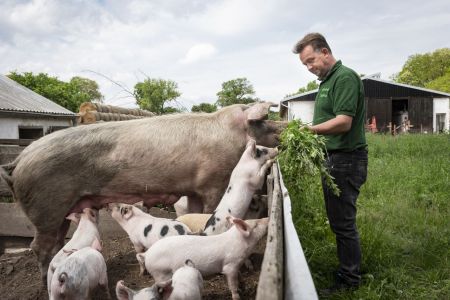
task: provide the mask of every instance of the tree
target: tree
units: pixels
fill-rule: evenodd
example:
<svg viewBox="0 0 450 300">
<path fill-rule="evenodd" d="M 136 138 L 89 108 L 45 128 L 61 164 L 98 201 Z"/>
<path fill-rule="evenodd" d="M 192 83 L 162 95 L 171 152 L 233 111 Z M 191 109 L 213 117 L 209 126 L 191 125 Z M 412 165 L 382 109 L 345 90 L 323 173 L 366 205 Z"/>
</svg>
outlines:
<svg viewBox="0 0 450 300">
<path fill-rule="evenodd" d="M 211 113 L 217 111 L 217 109 L 216 105 L 208 103 L 201 103 L 198 105 L 193 105 L 191 109 L 192 112 L 204 112 Z"/>
<path fill-rule="evenodd" d="M 255 93 L 253 87 L 248 80 L 244 77 L 231 80 L 222 83 L 222 90 L 217 93 L 218 99 L 216 103 L 217 106 L 222 107 L 228 106 L 234 104 L 245 104 L 252 103 L 258 100 L 258 98 L 252 97 Z"/>
<path fill-rule="evenodd" d="M 392 77 L 394 81 L 401 83 L 438 90 L 446 92 L 450 92 L 450 82 L 448 79 L 450 76 L 450 48 L 440 48 L 431 53 L 419 54 L 411 55 L 405 63 L 401 71 Z"/>
<path fill-rule="evenodd" d="M 179 113 L 183 111 L 181 109 L 169 106 L 168 107 L 164 107 L 163 110 L 162 114 L 164 114 Z"/>
<path fill-rule="evenodd" d="M 174 100 L 181 95 L 177 89 L 177 83 L 173 81 L 169 80 L 147 78 L 143 82 L 139 82 L 135 85 L 134 90 L 134 95 L 136 99 L 136 102 L 140 108 L 151 111 L 159 115 L 167 113 L 164 109 L 164 105 L 168 102 Z"/>
<path fill-rule="evenodd" d="M 56 77 L 52 77 L 45 73 L 40 73 L 36 75 L 31 72 L 24 72 L 22 75 L 14 71 L 6 76 L 26 87 L 60 105 L 73 112 L 77 112 L 82 102 L 97 101 L 102 101 L 103 97 L 101 93 L 98 90 L 98 84 L 92 80 L 80 77 L 73 77 L 70 82 L 65 82 L 60 80 Z"/>
<path fill-rule="evenodd" d="M 304 93 L 313 90 L 317 89 L 319 86 L 319 84 L 315 81 L 317 80 L 314 80 L 307 83 L 306 87 L 302 87 L 298 90 L 297 94 Z"/>
<path fill-rule="evenodd" d="M 98 84 L 94 81 L 86 78 L 75 76 L 70 80 L 69 84 L 73 90 L 75 96 L 86 101 L 83 102 L 94 102 L 103 103 L 103 95 L 99 92 L 99 88 Z"/>
</svg>

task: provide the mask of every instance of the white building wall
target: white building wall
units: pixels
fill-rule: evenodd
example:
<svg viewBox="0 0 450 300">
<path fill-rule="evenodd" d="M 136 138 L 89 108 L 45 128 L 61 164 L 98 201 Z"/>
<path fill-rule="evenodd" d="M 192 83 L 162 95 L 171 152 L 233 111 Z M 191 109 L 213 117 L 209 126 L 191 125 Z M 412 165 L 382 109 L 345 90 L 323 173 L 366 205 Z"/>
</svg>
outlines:
<svg viewBox="0 0 450 300">
<path fill-rule="evenodd" d="M 288 105 L 289 105 L 288 114 L 288 120 L 290 121 L 294 119 L 299 119 L 304 123 L 312 123 L 314 110 L 314 101 L 290 101 Z"/>
<path fill-rule="evenodd" d="M 449 117 L 450 109 L 449 111 L 450 102 L 450 98 L 437 98 L 433 99 L 433 132 L 436 132 L 437 128 L 436 127 L 436 114 L 441 113 L 445 113 L 445 130 L 449 131 Z"/>
<path fill-rule="evenodd" d="M 56 119 L 50 118 L 46 119 L 28 118 L 16 118 L 9 117 L 5 118 L 0 118 L 0 139 L 19 139 L 19 126 L 25 126 L 42 127 L 45 134 L 50 126 L 66 126 L 71 127 L 72 125 L 71 120 L 63 119 Z"/>
</svg>

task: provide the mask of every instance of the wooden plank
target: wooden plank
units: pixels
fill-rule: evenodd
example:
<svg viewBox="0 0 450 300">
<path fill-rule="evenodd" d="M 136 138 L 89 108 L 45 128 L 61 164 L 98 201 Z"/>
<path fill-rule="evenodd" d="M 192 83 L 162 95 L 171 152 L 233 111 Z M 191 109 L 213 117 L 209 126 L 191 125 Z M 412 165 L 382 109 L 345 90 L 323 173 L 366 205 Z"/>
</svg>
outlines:
<svg viewBox="0 0 450 300">
<path fill-rule="evenodd" d="M 16 203 L 0 203 L 0 237 L 4 236 L 7 237 L 34 237 L 34 227 L 20 208 Z M 101 210 L 99 218 L 99 226 L 98 226 L 102 239 L 112 237 L 126 236 L 126 233 L 114 219 L 110 215 L 106 210 Z M 154 207 L 150 209 L 150 214 L 160 217 L 175 218 L 175 213 L 171 213 Z M 72 223 L 66 238 L 70 238 L 76 228 L 76 225 Z"/>
<path fill-rule="evenodd" d="M 0 236 L 30 237 L 34 236 L 34 227 L 24 214 L 20 208 L 16 203 L 0 203 Z"/>
<path fill-rule="evenodd" d="M 275 163 L 272 168 L 273 184 L 273 190 L 271 199 L 270 214 L 269 213 L 270 218 L 267 236 L 267 242 L 259 280 L 256 298 L 258 300 L 263 300 L 268 299 L 275 300 L 279 300 L 283 299 L 283 266 L 284 262 L 283 253 L 283 228 L 282 211 L 281 196 L 278 176 L 278 168 Z"/>
<path fill-rule="evenodd" d="M 36 140 L 34 139 L 0 139 L 0 144 L 5 145 L 12 145 L 27 146 L 32 142 Z"/>
</svg>

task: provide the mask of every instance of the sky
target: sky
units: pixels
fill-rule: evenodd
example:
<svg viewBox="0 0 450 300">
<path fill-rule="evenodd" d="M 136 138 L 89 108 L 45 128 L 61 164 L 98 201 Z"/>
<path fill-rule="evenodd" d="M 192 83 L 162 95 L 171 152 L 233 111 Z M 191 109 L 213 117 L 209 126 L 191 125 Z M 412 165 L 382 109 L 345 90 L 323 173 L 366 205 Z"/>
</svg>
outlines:
<svg viewBox="0 0 450 300">
<path fill-rule="evenodd" d="M 224 81 L 245 77 L 253 85 L 255 96 L 265 101 L 278 102 L 316 78 L 300 62 L 298 56 L 292 53 L 292 46 L 308 32 L 320 32 L 326 37 L 335 57 L 360 74 L 372 74 L 380 72 L 382 79 L 387 79 L 400 70 L 410 55 L 428 53 L 440 48 L 450 47 L 450 0 L 408 1 L 379 0 L 375 1 L 357 0 L 330 1 L 276 0 L 92 0 L 0 0 L 0 74 L 7 75 L 10 71 L 44 73 L 67 82 L 76 75 L 94 80 L 98 83 L 106 104 L 136 108 L 135 100 L 130 94 L 137 82 L 142 82 L 148 77 L 176 81 L 181 96 L 171 106 L 188 109 L 201 102 L 214 103 Z"/>
</svg>

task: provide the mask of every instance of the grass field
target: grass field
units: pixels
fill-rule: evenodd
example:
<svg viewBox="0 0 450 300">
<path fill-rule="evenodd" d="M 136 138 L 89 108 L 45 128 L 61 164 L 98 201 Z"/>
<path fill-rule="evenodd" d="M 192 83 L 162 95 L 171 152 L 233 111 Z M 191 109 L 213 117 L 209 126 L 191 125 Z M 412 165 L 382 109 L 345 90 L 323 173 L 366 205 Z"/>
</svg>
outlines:
<svg viewBox="0 0 450 300">
<path fill-rule="evenodd" d="M 334 294 L 330 299 L 450 299 L 450 135 L 405 135 L 396 137 L 381 135 L 367 135 L 369 147 L 369 163 L 368 178 L 358 199 L 358 213 L 357 224 L 360 233 L 363 256 L 362 266 L 363 284 L 357 291 Z M 319 178 L 309 178 L 303 182 L 305 192 L 295 194 L 295 188 L 289 187 L 295 225 L 311 270 L 317 290 L 331 286 L 334 272 L 338 263 L 336 256 L 335 240 L 327 222 Z"/>
</svg>

